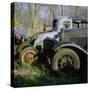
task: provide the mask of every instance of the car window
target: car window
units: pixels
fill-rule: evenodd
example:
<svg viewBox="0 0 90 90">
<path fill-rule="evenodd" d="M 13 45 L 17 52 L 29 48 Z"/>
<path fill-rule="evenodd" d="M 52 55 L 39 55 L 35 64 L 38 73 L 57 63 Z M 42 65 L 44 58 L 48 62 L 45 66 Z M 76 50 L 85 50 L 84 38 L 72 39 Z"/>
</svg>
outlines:
<svg viewBox="0 0 90 90">
<path fill-rule="evenodd" d="M 64 20 L 63 25 L 65 29 L 69 29 L 70 27 L 70 21 L 65 21 Z"/>
</svg>

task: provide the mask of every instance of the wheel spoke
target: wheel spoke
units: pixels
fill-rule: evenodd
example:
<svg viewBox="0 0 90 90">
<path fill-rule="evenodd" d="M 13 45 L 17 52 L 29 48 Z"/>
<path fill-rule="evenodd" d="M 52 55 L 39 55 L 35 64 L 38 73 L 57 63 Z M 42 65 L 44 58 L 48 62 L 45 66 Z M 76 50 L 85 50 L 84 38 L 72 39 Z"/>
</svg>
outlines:
<svg viewBox="0 0 90 90">
<path fill-rule="evenodd" d="M 74 61 L 72 57 L 70 56 L 68 56 L 68 61 L 70 65 L 74 65 Z"/>
<path fill-rule="evenodd" d="M 67 58 L 68 57 L 65 56 L 61 57 L 61 58 L 58 63 L 59 68 L 62 69 L 67 65 Z"/>
</svg>

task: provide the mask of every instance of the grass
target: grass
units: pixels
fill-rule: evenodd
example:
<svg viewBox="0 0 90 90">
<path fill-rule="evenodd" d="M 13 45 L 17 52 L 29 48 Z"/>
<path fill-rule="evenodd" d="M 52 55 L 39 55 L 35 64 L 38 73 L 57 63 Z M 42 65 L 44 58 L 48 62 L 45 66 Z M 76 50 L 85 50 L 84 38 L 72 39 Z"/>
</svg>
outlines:
<svg viewBox="0 0 90 90">
<path fill-rule="evenodd" d="M 47 67 L 43 64 L 37 64 L 33 65 L 24 65 L 21 67 L 15 68 L 14 73 L 15 83 L 14 81 L 15 87 L 22 87 L 37 86 L 41 86 L 52 85 L 56 85 L 69 84 L 80 83 L 81 82 L 79 78 L 80 77 L 75 76 L 71 77 L 73 76 L 62 76 L 58 75 L 50 70 L 51 69 Z"/>
</svg>

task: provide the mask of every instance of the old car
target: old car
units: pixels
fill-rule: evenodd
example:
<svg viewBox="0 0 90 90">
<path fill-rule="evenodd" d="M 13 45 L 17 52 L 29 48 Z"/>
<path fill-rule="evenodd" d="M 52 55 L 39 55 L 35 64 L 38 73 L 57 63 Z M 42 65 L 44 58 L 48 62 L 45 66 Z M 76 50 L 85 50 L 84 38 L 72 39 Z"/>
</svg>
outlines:
<svg viewBox="0 0 90 90">
<path fill-rule="evenodd" d="M 41 60 L 43 61 L 44 59 L 49 62 L 49 64 L 51 67 L 52 71 L 58 72 L 62 74 L 67 74 L 80 71 L 82 75 L 83 72 L 87 72 L 87 55 L 88 57 L 87 48 L 87 37 L 88 39 L 87 30 L 87 23 L 88 25 L 87 19 L 83 19 L 75 17 L 63 16 L 59 16 L 61 17 L 56 17 L 53 21 L 53 26 L 51 30 L 48 30 L 48 31 L 37 35 L 35 39 L 32 41 L 31 39 L 30 41 L 28 40 L 25 44 L 25 42 L 20 45 L 22 46 L 19 46 L 19 56 L 21 64 L 30 64 L 37 61 L 40 55 L 44 57 Z M 47 58 L 44 58 L 45 57 Z"/>
</svg>

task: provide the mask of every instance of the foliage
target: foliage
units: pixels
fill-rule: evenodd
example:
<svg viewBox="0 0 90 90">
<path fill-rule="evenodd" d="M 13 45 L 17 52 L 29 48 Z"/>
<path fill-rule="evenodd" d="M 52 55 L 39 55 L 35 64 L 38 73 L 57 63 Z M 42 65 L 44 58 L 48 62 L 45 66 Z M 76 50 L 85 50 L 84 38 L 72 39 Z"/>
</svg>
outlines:
<svg viewBox="0 0 90 90">
<path fill-rule="evenodd" d="M 74 77 L 70 76 L 61 76 L 55 73 L 50 70 L 50 67 L 43 65 L 45 64 L 41 64 L 37 63 L 39 64 L 30 65 L 26 66 L 28 65 L 25 65 L 21 67 L 19 67 L 14 70 L 15 78 L 15 86 L 18 87 L 34 86 L 40 86 L 51 85 L 55 85 L 70 84 L 78 83 L 82 82 L 78 76 L 72 76 Z"/>
<path fill-rule="evenodd" d="M 30 36 L 31 35 L 34 33 L 35 35 L 38 32 L 42 32 L 43 30 L 44 24 L 47 25 L 51 26 L 52 25 L 52 21 L 54 17 L 61 16 L 70 16 L 83 18 L 87 18 L 88 8 L 83 6 L 70 6 L 66 5 L 68 6 L 60 5 L 54 5 L 42 4 L 38 4 L 22 3 L 15 3 L 15 15 L 14 19 L 11 20 L 15 21 L 15 28 L 16 28 L 26 34 Z"/>
</svg>

